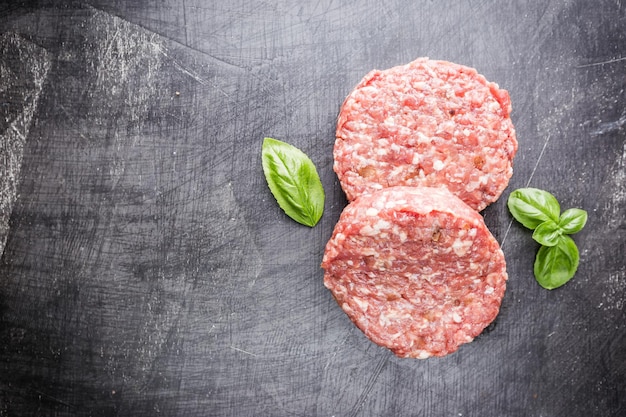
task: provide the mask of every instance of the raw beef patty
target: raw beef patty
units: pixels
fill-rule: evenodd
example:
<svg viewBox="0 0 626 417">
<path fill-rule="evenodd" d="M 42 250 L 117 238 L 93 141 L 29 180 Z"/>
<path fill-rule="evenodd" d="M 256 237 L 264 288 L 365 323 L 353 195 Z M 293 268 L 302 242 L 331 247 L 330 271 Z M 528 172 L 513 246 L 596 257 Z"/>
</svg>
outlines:
<svg viewBox="0 0 626 417">
<path fill-rule="evenodd" d="M 506 285 L 507 276 L 504 256 L 497 242 L 485 225 L 481 215 L 447 190 L 438 188 L 396 186 L 360 196 L 345 208 L 326 247 L 322 263 L 325 286 L 330 289 L 337 302 L 355 324 L 375 343 L 388 348 L 400 357 L 425 358 L 431 356 L 442 356 L 458 350 L 459 345 L 472 341 L 497 316 Z"/>
<path fill-rule="evenodd" d="M 383 71 L 375 70 L 366 75 L 345 100 L 339 113 L 334 150 L 334 168 L 349 201 L 355 199 L 358 195 L 395 185 L 445 187 L 479 212 L 500 196 L 512 174 L 512 161 L 518 147 L 514 127 L 510 118 L 511 104 L 508 92 L 489 82 L 474 69 L 453 63 L 420 58 L 410 63 Z"/>
</svg>

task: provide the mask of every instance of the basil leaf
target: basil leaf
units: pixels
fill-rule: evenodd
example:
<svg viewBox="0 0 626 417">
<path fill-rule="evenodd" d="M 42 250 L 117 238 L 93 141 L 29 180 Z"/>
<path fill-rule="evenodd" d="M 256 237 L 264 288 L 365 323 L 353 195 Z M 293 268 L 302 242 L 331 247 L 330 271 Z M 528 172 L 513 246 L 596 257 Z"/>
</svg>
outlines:
<svg viewBox="0 0 626 417">
<path fill-rule="evenodd" d="M 311 227 L 315 226 L 323 214 L 325 195 L 318 173 L 313 163 L 307 155 L 297 148 L 284 142 L 271 138 L 265 137 L 262 147 L 262 164 L 265 177 L 271 192 L 280 206 L 288 216 L 299 223 Z"/>
<path fill-rule="evenodd" d="M 562 231 L 558 224 L 551 220 L 549 220 L 542 223 L 538 226 L 535 229 L 532 236 L 533 239 L 542 245 L 547 246 L 554 246 L 559 242 L 559 238 L 562 234 Z"/>
<path fill-rule="evenodd" d="M 534 274 L 537 281 L 543 288 L 551 290 L 560 287 L 570 280 L 574 275 L 577 269 L 579 262 L 579 254 L 578 249 L 572 238 L 566 235 L 562 235 L 555 246 L 541 246 L 536 256 L 534 267 Z"/>
<path fill-rule="evenodd" d="M 573 234 L 579 232 L 583 228 L 587 221 L 587 213 L 585 210 L 574 208 L 572 208 L 565 211 L 561 214 L 559 222 L 559 226 L 565 234 Z"/>
<path fill-rule="evenodd" d="M 545 191 L 534 188 L 521 188 L 512 192 L 508 198 L 507 205 L 514 218 L 526 227 L 530 229 L 534 229 L 542 223 L 546 221 L 551 220 L 557 223 L 559 222 L 560 206 L 556 198 L 551 194 Z"/>
</svg>

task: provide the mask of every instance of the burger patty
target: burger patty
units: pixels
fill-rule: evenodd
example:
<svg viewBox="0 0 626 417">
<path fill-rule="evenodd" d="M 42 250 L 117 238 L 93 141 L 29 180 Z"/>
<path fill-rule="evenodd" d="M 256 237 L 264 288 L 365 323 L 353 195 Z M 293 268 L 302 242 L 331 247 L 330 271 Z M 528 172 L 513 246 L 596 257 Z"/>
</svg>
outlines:
<svg viewBox="0 0 626 417">
<path fill-rule="evenodd" d="M 350 203 L 343 211 L 325 250 L 322 263 L 325 285 L 352 321 L 374 342 L 389 349 L 401 357 L 423 358 L 446 355 L 457 350 L 460 345 L 471 341 L 497 316 L 506 285 L 507 276 L 504 256 L 497 242 L 485 225 L 481 215 L 447 190 L 423 187 L 396 186 L 362 195 Z"/>
<path fill-rule="evenodd" d="M 411 63 L 382 71 L 375 70 L 366 75 L 344 101 L 338 119 L 334 152 L 334 169 L 349 201 L 360 195 L 395 185 L 445 187 L 479 212 L 499 197 L 506 186 L 512 174 L 512 161 L 517 150 L 517 142 L 514 127 L 510 118 L 511 104 L 508 92 L 489 82 L 474 69 L 453 63 L 419 58 Z"/>
</svg>

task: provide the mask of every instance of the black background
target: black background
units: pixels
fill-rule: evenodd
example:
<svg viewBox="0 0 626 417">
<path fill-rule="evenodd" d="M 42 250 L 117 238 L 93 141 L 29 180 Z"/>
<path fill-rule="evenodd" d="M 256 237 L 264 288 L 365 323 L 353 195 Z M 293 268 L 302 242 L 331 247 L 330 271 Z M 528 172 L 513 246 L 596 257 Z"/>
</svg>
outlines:
<svg viewBox="0 0 626 417">
<path fill-rule="evenodd" d="M 2 148 L 0 191 L 0 415 L 187 416 L 626 416 L 626 90 L 626 4 L 621 0 L 515 1 L 313 1 L 96 0 L 81 2 L 0 2 L 0 121 Z M 422 55 L 472 66 L 510 92 L 519 144 L 512 181 L 500 200 L 483 211 L 485 221 L 503 247 L 510 277 L 499 317 L 479 338 L 448 357 L 423 360 L 399 359 L 368 341 L 351 323 L 322 284 L 321 258 L 324 246 L 346 201 L 331 167 L 336 117 L 343 99 L 367 71 L 404 64 Z M 526 186 L 548 189 L 561 201 L 562 208 L 581 207 L 589 212 L 588 225 L 575 238 L 582 256 L 577 276 L 565 286 L 549 292 L 535 282 L 531 269 L 537 248 L 529 231 L 513 221 L 504 204 L 511 190 Z M 260 163 L 260 145 L 265 135 L 295 144 L 314 160 L 326 191 L 325 215 L 314 229 L 298 225 L 281 212 L 266 186 Z"/>
</svg>

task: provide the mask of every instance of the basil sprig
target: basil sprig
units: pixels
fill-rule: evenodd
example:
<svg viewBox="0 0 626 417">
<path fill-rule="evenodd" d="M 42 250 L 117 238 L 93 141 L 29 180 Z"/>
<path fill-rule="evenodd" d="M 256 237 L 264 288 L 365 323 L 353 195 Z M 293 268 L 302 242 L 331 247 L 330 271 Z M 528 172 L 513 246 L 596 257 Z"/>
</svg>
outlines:
<svg viewBox="0 0 626 417">
<path fill-rule="evenodd" d="M 514 191 L 509 196 L 507 205 L 514 218 L 526 227 L 534 231 L 532 236 L 534 240 L 542 245 L 537 253 L 534 265 L 534 275 L 539 284 L 545 289 L 554 289 L 563 285 L 573 277 L 578 267 L 579 261 L 579 251 L 573 239 L 568 235 L 576 233 L 583 228 L 587 220 L 587 211 L 573 207 L 561 213 L 559 203 L 553 195 L 545 191 L 534 188 L 522 188 Z"/>
<path fill-rule="evenodd" d="M 262 149 L 262 164 L 265 177 L 271 192 L 280 206 L 287 215 L 299 223 L 311 227 L 317 224 L 323 213 L 325 197 L 324 190 L 315 166 L 309 157 L 299 149 L 289 144 L 272 138 L 266 137 L 263 142 Z"/>
</svg>

